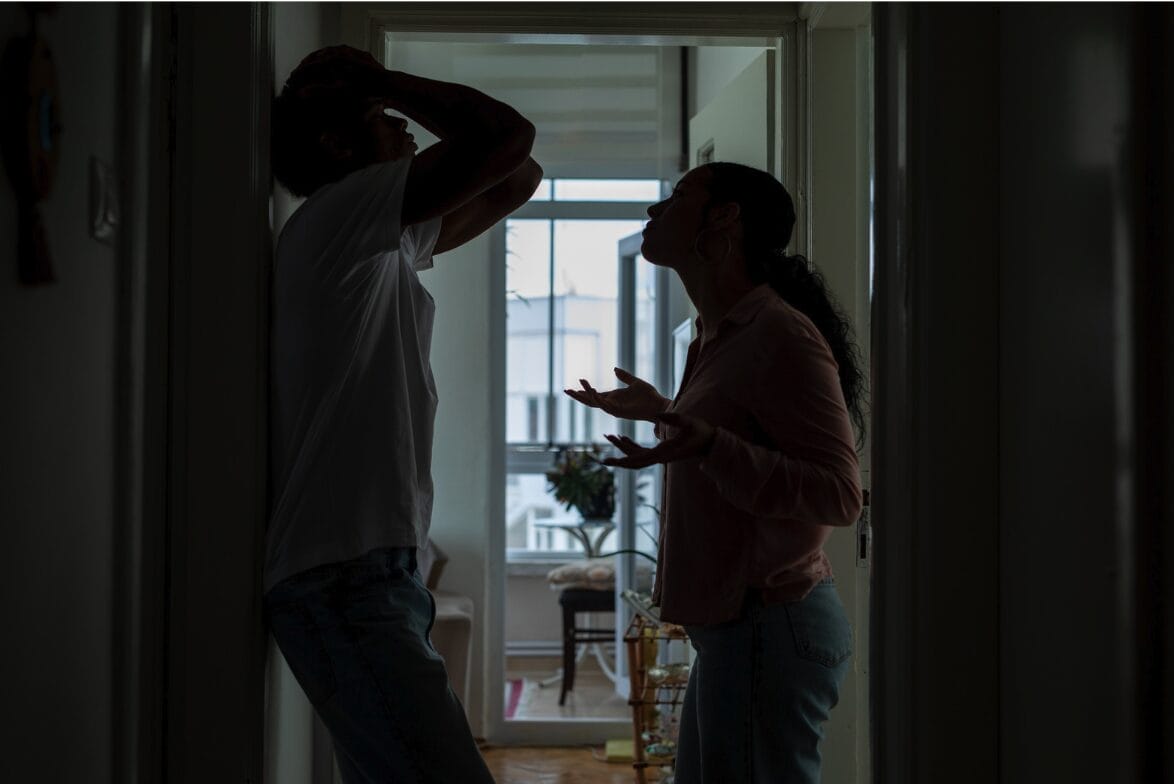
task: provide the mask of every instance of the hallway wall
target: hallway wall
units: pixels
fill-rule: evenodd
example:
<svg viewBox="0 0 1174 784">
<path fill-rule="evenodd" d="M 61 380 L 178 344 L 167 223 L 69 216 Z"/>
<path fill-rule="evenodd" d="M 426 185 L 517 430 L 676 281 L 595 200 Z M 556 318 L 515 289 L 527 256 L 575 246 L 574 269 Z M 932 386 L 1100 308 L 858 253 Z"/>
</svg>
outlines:
<svg viewBox="0 0 1174 784">
<path fill-rule="evenodd" d="M 332 746 L 302 689 L 270 636 L 268 640 L 264 780 L 268 784 L 325 784 L 330 781 L 333 769 Z M 274 41 L 274 90 L 279 93 L 288 76 L 304 56 L 322 46 L 337 43 L 338 10 L 328 4 L 280 2 L 272 5 L 272 22 Z M 274 183 L 271 202 L 274 243 L 288 219 L 302 202 Z"/>
<path fill-rule="evenodd" d="M 5 781 L 102 782 L 112 781 L 114 730 L 114 581 L 117 373 L 118 257 L 114 249 L 87 236 L 89 157 L 117 165 L 118 6 L 111 4 L 63 4 L 41 27 L 56 62 L 64 128 L 55 188 L 41 209 L 58 282 L 30 288 L 17 283 L 15 200 L 6 175 L 0 174 L 0 410 L 0 515 L 5 544 L 0 549 L 0 593 L 5 609 L 3 643 L 0 647 L 0 717 Z M 0 41 L 27 31 L 25 15 L 18 4 L 0 5 Z"/>
</svg>

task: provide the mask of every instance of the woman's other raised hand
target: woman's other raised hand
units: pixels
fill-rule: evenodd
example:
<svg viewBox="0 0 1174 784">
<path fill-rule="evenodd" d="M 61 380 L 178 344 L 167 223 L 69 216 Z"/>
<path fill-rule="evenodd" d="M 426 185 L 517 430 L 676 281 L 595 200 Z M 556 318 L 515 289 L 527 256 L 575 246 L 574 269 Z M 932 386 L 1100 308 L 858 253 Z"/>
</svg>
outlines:
<svg viewBox="0 0 1174 784">
<path fill-rule="evenodd" d="M 654 421 L 656 417 L 667 409 L 671 401 L 659 394 L 651 384 L 618 367 L 614 369 L 616 377 L 627 386 L 604 392 L 597 391 L 586 379 L 580 379 L 582 389 L 564 389 L 566 394 L 580 403 L 599 409 L 610 415 L 626 419 Z"/>
</svg>

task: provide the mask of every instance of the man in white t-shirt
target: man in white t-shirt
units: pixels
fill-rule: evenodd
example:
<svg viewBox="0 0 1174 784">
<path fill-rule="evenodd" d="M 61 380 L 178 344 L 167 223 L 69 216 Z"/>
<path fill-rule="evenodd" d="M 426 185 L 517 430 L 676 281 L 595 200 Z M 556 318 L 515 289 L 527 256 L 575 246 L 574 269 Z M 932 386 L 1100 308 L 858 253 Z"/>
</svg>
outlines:
<svg viewBox="0 0 1174 784">
<path fill-rule="evenodd" d="M 532 196 L 543 172 L 529 156 L 535 128 L 512 108 L 468 87 L 385 70 L 369 55 L 344 46 L 313 52 L 294 70 L 273 107 L 273 166 L 275 178 L 295 196 L 309 197 L 286 223 L 278 242 L 273 273 L 271 451 L 273 495 L 264 569 L 266 617 L 286 660 L 331 733 L 344 782 L 492 782 L 440 659 L 428 640 L 436 606 L 416 571 L 416 550 L 427 538 L 432 506 L 431 450 L 437 398 L 429 358 L 435 304 L 416 274 L 431 266 L 433 255 L 455 248 L 487 229 Z M 418 155 L 406 122 L 385 110 L 406 114 L 440 139 Z"/>
</svg>

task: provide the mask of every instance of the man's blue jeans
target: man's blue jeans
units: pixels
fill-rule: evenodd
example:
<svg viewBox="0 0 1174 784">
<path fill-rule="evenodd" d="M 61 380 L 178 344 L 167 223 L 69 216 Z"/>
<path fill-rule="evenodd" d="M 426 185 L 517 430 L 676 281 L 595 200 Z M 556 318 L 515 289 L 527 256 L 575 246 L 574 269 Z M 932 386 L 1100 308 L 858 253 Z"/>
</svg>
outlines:
<svg viewBox="0 0 1174 784">
<path fill-rule="evenodd" d="M 676 784 L 817 784 L 820 779 L 820 744 L 823 724 L 836 704 L 851 652 L 851 629 L 832 580 L 821 582 L 802 601 L 763 606 L 752 602 L 739 620 L 711 626 L 686 628 L 697 654 L 683 702 L 676 762 Z"/>
<path fill-rule="evenodd" d="M 435 602 L 416 574 L 415 549 L 397 548 L 376 551 L 356 560 L 314 568 L 283 581 L 266 593 L 265 602 L 269 626 L 290 668 L 332 735 L 339 767 L 345 784 L 413 784 L 426 782 L 479 784 L 493 781 L 474 742 L 464 711 L 450 687 L 443 661 L 428 640 L 435 617 Z"/>
</svg>

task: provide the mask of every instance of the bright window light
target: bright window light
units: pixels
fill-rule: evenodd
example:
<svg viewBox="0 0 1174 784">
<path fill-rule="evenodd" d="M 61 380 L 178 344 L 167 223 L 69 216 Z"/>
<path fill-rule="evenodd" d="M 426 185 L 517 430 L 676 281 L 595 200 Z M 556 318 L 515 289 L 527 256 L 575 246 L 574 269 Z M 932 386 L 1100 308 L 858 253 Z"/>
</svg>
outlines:
<svg viewBox="0 0 1174 784">
<path fill-rule="evenodd" d="M 581 201 L 585 202 L 598 201 L 621 202 L 655 202 L 660 200 L 660 183 L 656 180 L 634 180 L 624 179 L 610 180 L 588 179 L 555 179 L 554 184 L 554 201 Z"/>
<path fill-rule="evenodd" d="M 552 196 L 552 181 L 549 179 L 542 179 L 534 194 L 531 196 L 530 201 L 550 201 Z"/>
</svg>

